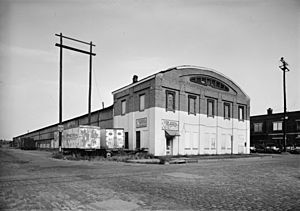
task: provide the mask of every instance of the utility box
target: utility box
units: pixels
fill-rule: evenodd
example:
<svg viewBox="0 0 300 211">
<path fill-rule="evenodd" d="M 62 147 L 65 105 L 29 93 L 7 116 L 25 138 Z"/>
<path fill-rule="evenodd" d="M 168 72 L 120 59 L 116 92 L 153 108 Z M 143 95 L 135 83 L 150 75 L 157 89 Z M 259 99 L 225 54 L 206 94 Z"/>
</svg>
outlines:
<svg viewBox="0 0 300 211">
<path fill-rule="evenodd" d="M 100 149 L 100 127 L 94 126 L 79 126 L 79 127 L 68 129 L 63 131 L 62 134 L 62 148 L 67 149 L 78 149 L 93 150 Z M 58 138 L 57 135 L 56 138 Z"/>
<path fill-rule="evenodd" d="M 120 149 L 124 147 L 124 129 L 102 129 L 100 130 L 101 138 L 101 149 Z"/>
</svg>

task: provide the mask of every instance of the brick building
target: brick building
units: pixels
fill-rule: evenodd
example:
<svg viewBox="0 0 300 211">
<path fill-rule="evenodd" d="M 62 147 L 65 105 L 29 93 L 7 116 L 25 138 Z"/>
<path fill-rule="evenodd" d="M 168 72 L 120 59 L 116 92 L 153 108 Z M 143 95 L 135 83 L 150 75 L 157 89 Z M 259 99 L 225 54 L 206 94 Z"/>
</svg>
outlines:
<svg viewBox="0 0 300 211">
<path fill-rule="evenodd" d="M 271 108 L 269 108 L 266 115 L 262 115 L 252 116 L 250 117 L 251 127 L 251 146 L 257 146 L 259 145 L 263 147 L 270 146 L 283 147 L 283 113 L 273 113 Z M 287 136 L 286 142 L 288 147 L 300 146 L 300 111 L 294 111 L 292 112 L 287 112 L 286 127 L 286 138 Z"/>
<path fill-rule="evenodd" d="M 132 149 L 147 148 L 149 152 L 158 155 L 197 154 L 211 154 L 250 153 L 250 99 L 242 90 L 239 86 L 226 76 L 211 69 L 192 66 L 179 66 L 155 74 L 140 80 L 134 75 L 132 84 L 124 87 L 113 92 L 114 104 L 113 124 L 115 128 L 124 128 L 125 134 L 125 148 Z"/>
</svg>

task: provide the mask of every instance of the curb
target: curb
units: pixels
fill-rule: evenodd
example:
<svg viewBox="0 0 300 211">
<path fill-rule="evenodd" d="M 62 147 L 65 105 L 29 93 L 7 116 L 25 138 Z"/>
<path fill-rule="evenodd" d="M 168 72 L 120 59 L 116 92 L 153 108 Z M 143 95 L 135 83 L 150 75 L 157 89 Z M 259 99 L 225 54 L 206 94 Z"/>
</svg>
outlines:
<svg viewBox="0 0 300 211">
<path fill-rule="evenodd" d="M 158 159 L 142 159 L 138 160 L 128 160 L 125 162 L 129 163 L 133 163 L 138 164 L 136 163 L 143 164 L 159 164 L 160 162 L 160 160 Z"/>
</svg>

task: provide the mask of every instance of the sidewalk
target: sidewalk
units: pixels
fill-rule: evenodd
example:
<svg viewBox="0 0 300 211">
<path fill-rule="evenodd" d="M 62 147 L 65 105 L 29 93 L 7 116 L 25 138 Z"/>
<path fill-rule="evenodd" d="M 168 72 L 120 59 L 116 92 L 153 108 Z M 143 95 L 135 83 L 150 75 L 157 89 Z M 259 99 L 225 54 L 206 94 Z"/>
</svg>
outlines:
<svg viewBox="0 0 300 211">
<path fill-rule="evenodd" d="M 126 162 L 131 163 L 150 164 L 176 164 L 193 163 L 197 163 L 201 160 L 212 160 L 231 159 L 239 159 L 244 158 L 242 159 L 249 158 L 260 158 L 273 156 L 273 154 L 258 154 L 254 153 L 256 154 L 248 154 L 228 155 L 200 155 L 182 156 L 180 157 L 176 156 L 172 157 L 168 156 L 163 156 L 153 159 L 145 159 L 129 160 Z"/>
</svg>

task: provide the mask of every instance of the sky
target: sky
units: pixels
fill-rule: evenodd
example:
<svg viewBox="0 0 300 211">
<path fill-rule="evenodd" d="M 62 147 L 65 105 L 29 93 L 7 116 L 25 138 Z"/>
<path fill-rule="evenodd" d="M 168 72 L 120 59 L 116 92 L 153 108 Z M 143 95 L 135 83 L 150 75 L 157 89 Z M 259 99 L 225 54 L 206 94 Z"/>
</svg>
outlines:
<svg viewBox="0 0 300 211">
<path fill-rule="evenodd" d="M 59 48 L 54 45 L 59 42 L 58 33 L 88 42 L 92 41 L 96 46 L 92 49 L 96 54 L 93 59 L 92 111 L 102 108 L 102 101 L 106 107 L 114 104 L 111 92 L 131 83 L 133 74 L 138 75 L 140 79 L 171 67 L 182 65 L 193 65 L 211 68 L 221 72 L 240 86 L 251 99 L 251 115 L 266 114 L 267 108 L 272 108 L 275 113 L 283 111 L 283 99 L 282 72 L 279 68 L 280 58 L 285 57 L 291 71 L 286 73 L 287 91 L 287 111 L 300 110 L 300 1 L 294 0 L 123 0 L 0 0 L 0 139 L 8 139 L 58 122 L 59 60 Z M 63 121 L 88 113 L 88 84 L 89 56 L 72 51 L 63 50 Z M 89 51 L 89 46 L 70 41 L 64 40 L 64 44 Z"/>
</svg>

